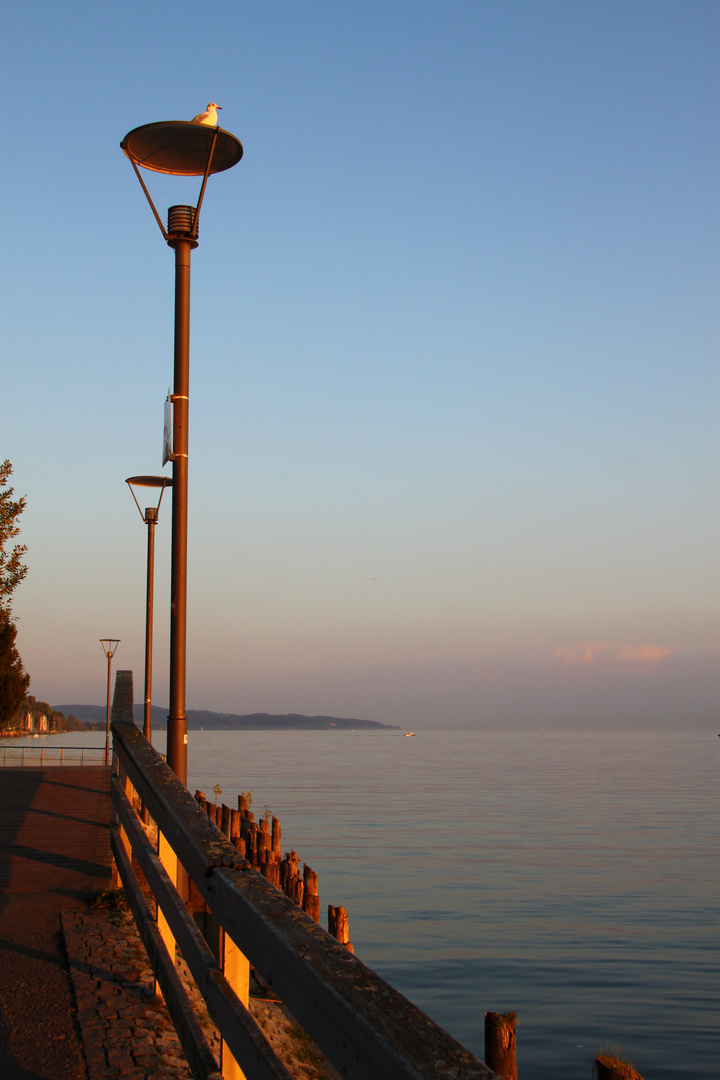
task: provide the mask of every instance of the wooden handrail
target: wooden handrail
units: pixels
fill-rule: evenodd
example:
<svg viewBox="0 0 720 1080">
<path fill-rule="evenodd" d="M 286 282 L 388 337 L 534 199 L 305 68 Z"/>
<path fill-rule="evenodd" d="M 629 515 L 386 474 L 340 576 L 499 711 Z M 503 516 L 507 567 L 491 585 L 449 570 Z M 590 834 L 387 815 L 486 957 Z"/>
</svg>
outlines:
<svg viewBox="0 0 720 1080">
<path fill-rule="evenodd" d="M 452 1077 L 467 1080 L 497 1080 L 496 1074 L 345 948 L 247 863 L 196 802 L 134 724 L 112 724 L 114 752 L 120 767 L 226 935 L 252 964 L 343 1076 L 353 1080 L 440 1080 Z M 117 815 L 111 835 L 122 883 L 132 871 L 128 850 L 137 859 L 225 1043 L 247 1078 L 287 1077 L 286 1071 L 228 983 L 152 848 L 123 789 L 122 778 L 113 782 L 113 806 Z M 182 1025 L 183 1007 L 168 997 L 175 992 L 161 973 L 163 963 L 174 967 L 171 956 L 153 945 L 147 950 L 174 1020 Z M 201 1046 L 197 1053 L 186 1052 L 194 1077 L 209 1076 Z M 128 890 L 136 919 L 147 917 L 133 897 L 132 883 Z"/>
</svg>

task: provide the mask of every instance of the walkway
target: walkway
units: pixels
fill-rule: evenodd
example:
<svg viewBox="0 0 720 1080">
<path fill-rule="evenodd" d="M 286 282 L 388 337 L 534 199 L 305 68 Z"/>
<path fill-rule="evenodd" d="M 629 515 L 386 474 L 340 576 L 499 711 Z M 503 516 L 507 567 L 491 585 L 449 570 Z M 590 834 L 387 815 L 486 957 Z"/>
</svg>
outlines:
<svg viewBox="0 0 720 1080">
<path fill-rule="evenodd" d="M 109 813 L 109 769 L 98 767 L 61 767 L 40 769 L 10 768 L 0 770 L 0 1075 L 5 1080 L 85 1080 L 86 1073 L 81 1041 L 73 1019 L 74 1002 L 63 942 L 60 909 L 84 907 L 91 896 L 110 886 Z"/>
</svg>

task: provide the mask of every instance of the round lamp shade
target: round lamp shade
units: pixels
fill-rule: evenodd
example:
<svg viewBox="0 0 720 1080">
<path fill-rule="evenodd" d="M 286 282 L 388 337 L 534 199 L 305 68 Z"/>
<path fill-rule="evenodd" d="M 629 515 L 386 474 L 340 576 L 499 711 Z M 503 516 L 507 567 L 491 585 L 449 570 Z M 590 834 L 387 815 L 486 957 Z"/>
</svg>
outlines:
<svg viewBox="0 0 720 1080">
<path fill-rule="evenodd" d="M 168 121 L 146 124 L 134 129 L 127 134 L 120 145 L 126 155 L 138 166 L 161 173 L 184 176 L 201 176 L 205 174 L 213 139 L 217 133 L 210 174 L 227 170 L 237 164 L 243 156 L 243 147 L 239 140 L 229 132 L 212 126 L 182 121 Z"/>
</svg>

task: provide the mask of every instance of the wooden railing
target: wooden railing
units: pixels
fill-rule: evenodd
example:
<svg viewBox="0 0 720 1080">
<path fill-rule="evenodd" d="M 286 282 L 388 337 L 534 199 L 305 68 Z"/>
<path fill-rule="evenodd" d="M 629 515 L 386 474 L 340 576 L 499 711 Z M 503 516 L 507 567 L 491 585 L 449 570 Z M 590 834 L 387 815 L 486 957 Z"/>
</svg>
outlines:
<svg viewBox="0 0 720 1080">
<path fill-rule="evenodd" d="M 141 936 L 194 1077 L 259 1080 L 291 1080 L 288 1071 L 247 1009 L 250 964 L 271 988 L 344 1078 L 353 1080 L 441 1080 L 452 1077 L 467 1080 L 497 1080 L 496 1074 L 340 944 L 242 858 L 133 724 L 112 724 L 114 754 L 119 773 L 112 780 L 111 844 L 117 867 Z M 179 862 L 221 928 L 221 946 L 216 959 L 176 889 Z M 222 1038 L 222 1061 L 216 1064 L 174 963 L 177 944 Z M 159 829 L 156 851 L 133 804 L 135 793 Z M 136 860 L 158 904 L 158 917 L 154 920 L 133 868 Z"/>
</svg>

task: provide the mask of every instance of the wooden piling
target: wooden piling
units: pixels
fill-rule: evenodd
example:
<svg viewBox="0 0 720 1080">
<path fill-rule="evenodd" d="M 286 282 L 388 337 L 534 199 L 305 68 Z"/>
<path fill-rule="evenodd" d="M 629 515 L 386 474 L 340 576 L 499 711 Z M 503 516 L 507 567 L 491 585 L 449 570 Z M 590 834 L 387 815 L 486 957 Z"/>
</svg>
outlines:
<svg viewBox="0 0 720 1080">
<path fill-rule="evenodd" d="M 268 823 L 260 822 L 260 827 L 256 833 L 257 841 L 257 861 L 259 866 L 267 861 L 267 854 L 270 849 L 270 838 L 267 832 L 262 829 L 262 825 Z"/>
<path fill-rule="evenodd" d="M 610 1051 L 604 1051 L 594 1057 L 594 1073 L 598 1080 L 642 1080 L 641 1076 L 635 1069 L 632 1063 L 616 1056 Z"/>
<path fill-rule="evenodd" d="M 328 905 L 328 931 L 334 937 L 351 952 L 354 953 L 354 948 L 349 939 L 349 924 L 347 910 L 340 906 Z"/>
<path fill-rule="evenodd" d="M 303 879 L 304 889 L 302 905 L 304 911 L 315 921 L 319 923 L 320 909 L 318 891 L 318 876 L 307 864 L 303 864 Z"/>
<path fill-rule="evenodd" d="M 220 826 L 221 830 L 229 840 L 230 837 L 231 825 L 231 814 L 232 812 L 230 807 L 223 803 L 221 807 L 221 822 Z"/>
<path fill-rule="evenodd" d="M 231 842 L 237 847 L 237 842 L 240 838 L 241 834 L 240 825 L 240 814 L 239 810 L 231 809 L 230 838 Z"/>
<path fill-rule="evenodd" d="M 279 865 L 273 861 L 265 861 L 260 867 L 260 871 L 267 880 L 276 887 L 279 888 Z"/>
<path fill-rule="evenodd" d="M 249 809 L 247 797 L 243 794 L 239 794 L 238 797 L 238 809 L 240 813 L 247 813 L 248 809 Z"/>
<path fill-rule="evenodd" d="M 503 1080 L 517 1080 L 516 1047 L 516 1037 L 515 1032 L 517 1017 L 514 1012 L 505 1013 L 485 1012 L 485 1063 Z"/>
<path fill-rule="evenodd" d="M 257 826 L 254 822 L 250 822 L 246 838 L 246 857 L 252 865 L 257 865 L 257 839 L 258 833 Z"/>
<path fill-rule="evenodd" d="M 271 837 L 272 841 L 272 849 L 278 863 L 279 863 L 282 857 L 281 844 L 281 829 L 279 821 L 274 815 L 272 818 Z"/>
</svg>

